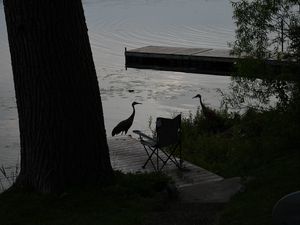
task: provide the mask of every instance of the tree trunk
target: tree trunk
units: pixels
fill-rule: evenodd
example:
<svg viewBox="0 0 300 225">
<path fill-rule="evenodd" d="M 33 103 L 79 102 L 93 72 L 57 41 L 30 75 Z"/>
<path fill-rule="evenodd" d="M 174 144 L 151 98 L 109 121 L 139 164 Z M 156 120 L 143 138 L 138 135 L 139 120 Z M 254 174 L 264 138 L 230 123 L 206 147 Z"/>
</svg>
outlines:
<svg viewBox="0 0 300 225">
<path fill-rule="evenodd" d="M 104 123 L 102 106 L 99 88 L 85 21 L 81 0 L 4 0 L 4 4 L 13 72 L 17 105 L 18 110 L 21 148 L 21 169 L 16 185 L 26 186 L 42 192 L 61 192 L 70 186 L 103 183 L 109 182 L 112 178 L 113 172 L 111 167 Z"/>
</svg>

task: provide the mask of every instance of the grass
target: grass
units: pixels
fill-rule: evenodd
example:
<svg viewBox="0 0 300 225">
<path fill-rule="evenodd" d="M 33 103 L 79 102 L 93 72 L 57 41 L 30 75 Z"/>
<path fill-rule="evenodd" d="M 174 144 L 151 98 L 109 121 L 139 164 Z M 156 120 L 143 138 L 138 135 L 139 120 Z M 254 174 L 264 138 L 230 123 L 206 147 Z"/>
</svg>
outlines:
<svg viewBox="0 0 300 225">
<path fill-rule="evenodd" d="M 299 104 L 294 104 L 285 110 L 277 109 L 261 112 L 250 109 L 242 115 L 236 115 L 225 112 L 216 112 L 219 118 L 215 123 L 204 118 L 199 111 L 188 118 L 183 119 L 182 128 L 182 139 L 185 159 L 225 177 L 241 176 L 245 181 L 245 190 L 233 197 L 231 201 L 223 207 L 213 205 L 208 211 L 206 205 L 191 205 L 167 201 L 165 191 L 170 179 L 160 174 L 130 174 L 126 175 L 116 172 L 116 184 L 105 188 L 97 187 L 70 190 L 64 196 L 45 195 L 17 190 L 7 191 L 0 195 L 0 211 L 1 225 L 54 224 L 62 225 L 69 224 L 92 224 L 132 224 L 196 224 L 203 219 L 210 221 L 218 211 L 222 210 L 219 221 L 219 225 L 271 225 L 272 208 L 282 196 L 300 189 L 300 137 Z"/>
<path fill-rule="evenodd" d="M 183 122 L 183 135 L 182 140 L 186 160 L 190 161 L 225 177 L 240 176 L 245 177 L 255 175 L 255 169 L 269 163 L 276 159 L 286 155 L 293 154 L 299 152 L 300 138 L 300 131 L 299 124 L 289 112 L 284 113 L 279 111 L 257 112 L 251 109 L 241 116 L 219 113 L 219 115 L 222 119 L 222 132 L 212 132 L 211 126 L 215 126 L 211 122 L 206 120 L 200 113 L 185 119 Z"/>
<path fill-rule="evenodd" d="M 245 191 L 236 195 L 226 206 L 222 213 L 219 223 L 222 225 L 228 224 L 237 225 L 264 225 L 262 224 L 271 225 L 271 221 L 272 209 L 277 201 L 286 194 L 296 191 L 300 189 L 300 137 L 299 104 L 290 105 L 286 110 L 277 109 L 261 112 L 250 109 L 241 116 L 219 112 L 217 113 L 222 122 L 220 132 L 215 132 L 216 125 L 205 119 L 199 111 L 194 115 L 191 115 L 183 121 L 183 146 L 185 154 L 185 159 L 225 177 L 230 177 L 239 176 L 250 182 L 245 183 Z"/>
<path fill-rule="evenodd" d="M 300 178 L 299 174 L 300 168 L 300 159 L 299 154 L 292 154 L 283 158 L 279 158 L 268 164 L 263 167 L 260 167 L 256 172 L 256 178 L 247 184 L 245 192 L 236 195 L 227 205 L 225 209 L 222 213 L 220 225 L 272 225 L 272 210 L 276 202 L 285 195 L 300 189 Z"/>
<path fill-rule="evenodd" d="M 3 166 L 4 165 L 0 166 L 0 193 L 4 191 L 7 187 L 8 186 L 10 186 L 14 184 L 16 178 L 19 173 L 19 166 L 17 163 L 16 166 L 15 166 L 12 171 L 11 168 L 8 169 Z"/>
<path fill-rule="evenodd" d="M 144 224 L 147 214 L 152 213 L 159 209 L 163 204 L 164 198 L 162 198 L 163 191 L 170 179 L 160 174 L 131 174 L 125 175 L 117 172 L 116 184 L 105 188 L 97 187 L 89 187 L 91 188 L 69 190 L 67 194 L 60 196 L 50 195 L 43 195 L 31 192 L 27 192 L 22 190 L 12 190 L 4 192 L 0 196 L 0 211 L 1 225 L 21 224 L 24 225 L 54 224 L 58 225 L 69 224 L 75 225 L 102 224 L 128 224 L 132 225 L 137 224 Z"/>
</svg>

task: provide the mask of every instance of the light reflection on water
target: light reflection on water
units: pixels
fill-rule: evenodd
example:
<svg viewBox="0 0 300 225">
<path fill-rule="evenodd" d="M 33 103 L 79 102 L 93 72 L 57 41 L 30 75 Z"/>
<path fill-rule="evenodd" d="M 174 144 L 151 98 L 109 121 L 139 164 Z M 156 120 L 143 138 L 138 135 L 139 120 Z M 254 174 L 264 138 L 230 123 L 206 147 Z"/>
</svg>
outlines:
<svg viewBox="0 0 300 225">
<path fill-rule="evenodd" d="M 170 116 L 180 112 L 186 114 L 190 111 L 194 112 L 197 109 L 199 102 L 191 98 L 198 93 L 201 93 L 206 104 L 212 107 L 219 107 L 220 95 L 215 91 L 219 88 L 225 91 L 229 81 L 228 77 L 213 76 L 173 72 L 130 69 L 126 70 L 124 66 L 124 46 L 129 49 L 149 45 L 162 45 L 180 47 L 198 47 L 227 48 L 227 42 L 233 40 L 234 30 L 232 19 L 232 11 L 229 1 L 219 0 L 97 0 L 83 0 L 91 44 L 101 92 L 107 135 L 111 137 L 111 130 L 118 122 L 128 117 L 132 113 L 131 103 L 138 100 L 142 105 L 136 105 L 136 117 L 131 130 L 136 129 L 147 130 L 148 122 L 150 115 L 154 118 L 161 116 Z M 0 165 L 14 165 L 19 157 L 19 141 L 17 111 L 15 102 L 9 51 L 2 3 L 0 1 Z"/>
</svg>

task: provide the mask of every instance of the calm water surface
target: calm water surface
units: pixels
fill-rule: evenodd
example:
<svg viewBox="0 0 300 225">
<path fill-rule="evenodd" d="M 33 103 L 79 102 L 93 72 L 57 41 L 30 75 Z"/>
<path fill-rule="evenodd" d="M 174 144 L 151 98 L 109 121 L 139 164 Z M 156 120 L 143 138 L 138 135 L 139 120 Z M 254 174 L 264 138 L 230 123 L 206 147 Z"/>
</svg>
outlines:
<svg viewBox="0 0 300 225">
<path fill-rule="evenodd" d="M 111 131 L 118 122 L 128 117 L 132 113 L 131 102 L 138 101 L 143 104 L 136 107 L 136 116 L 131 130 L 136 129 L 147 130 L 149 117 L 168 116 L 181 112 L 186 115 L 190 111 L 196 111 L 199 102 L 191 98 L 198 93 L 201 93 L 206 104 L 215 108 L 219 107 L 221 97 L 216 89 L 226 90 L 230 79 L 226 77 L 159 71 L 131 69 L 125 70 L 124 63 L 124 47 L 129 49 L 151 45 L 159 45 L 181 47 L 198 47 L 227 48 L 227 43 L 234 39 L 234 26 L 232 20 L 232 9 L 229 1 L 225 0 L 83 0 L 84 7 L 95 64 L 100 85 L 107 136 L 111 137 Z M 0 165 L 7 167 L 15 165 L 19 159 L 19 140 L 18 121 L 8 43 L 2 1 L 0 1 Z M 135 90 L 129 93 L 128 90 Z"/>
</svg>

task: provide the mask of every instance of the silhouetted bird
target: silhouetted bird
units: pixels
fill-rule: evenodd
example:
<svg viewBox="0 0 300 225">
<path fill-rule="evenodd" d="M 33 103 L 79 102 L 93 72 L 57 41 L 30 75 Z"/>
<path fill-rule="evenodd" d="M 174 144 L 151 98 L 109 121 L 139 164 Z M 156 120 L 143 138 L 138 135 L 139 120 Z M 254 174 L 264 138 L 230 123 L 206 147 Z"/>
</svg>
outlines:
<svg viewBox="0 0 300 225">
<path fill-rule="evenodd" d="M 123 134 L 123 132 L 127 133 L 127 132 L 131 126 L 133 122 L 135 114 L 135 108 L 134 106 L 138 104 L 142 104 L 141 103 L 135 102 L 132 103 L 133 111 L 131 115 L 128 119 L 125 120 L 120 122 L 112 131 L 112 136 L 116 135 L 120 133 Z"/>
<path fill-rule="evenodd" d="M 200 104 L 202 109 L 202 113 L 206 119 L 213 119 L 217 117 L 216 113 L 214 111 L 203 104 L 202 99 L 200 94 L 198 94 L 192 98 L 199 98 L 200 100 Z"/>
<path fill-rule="evenodd" d="M 203 104 L 202 99 L 200 94 L 197 95 L 192 98 L 199 98 L 203 116 L 209 121 L 209 129 L 215 133 L 218 132 L 223 132 L 226 128 L 222 117 L 220 116 L 214 111 Z"/>
</svg>

